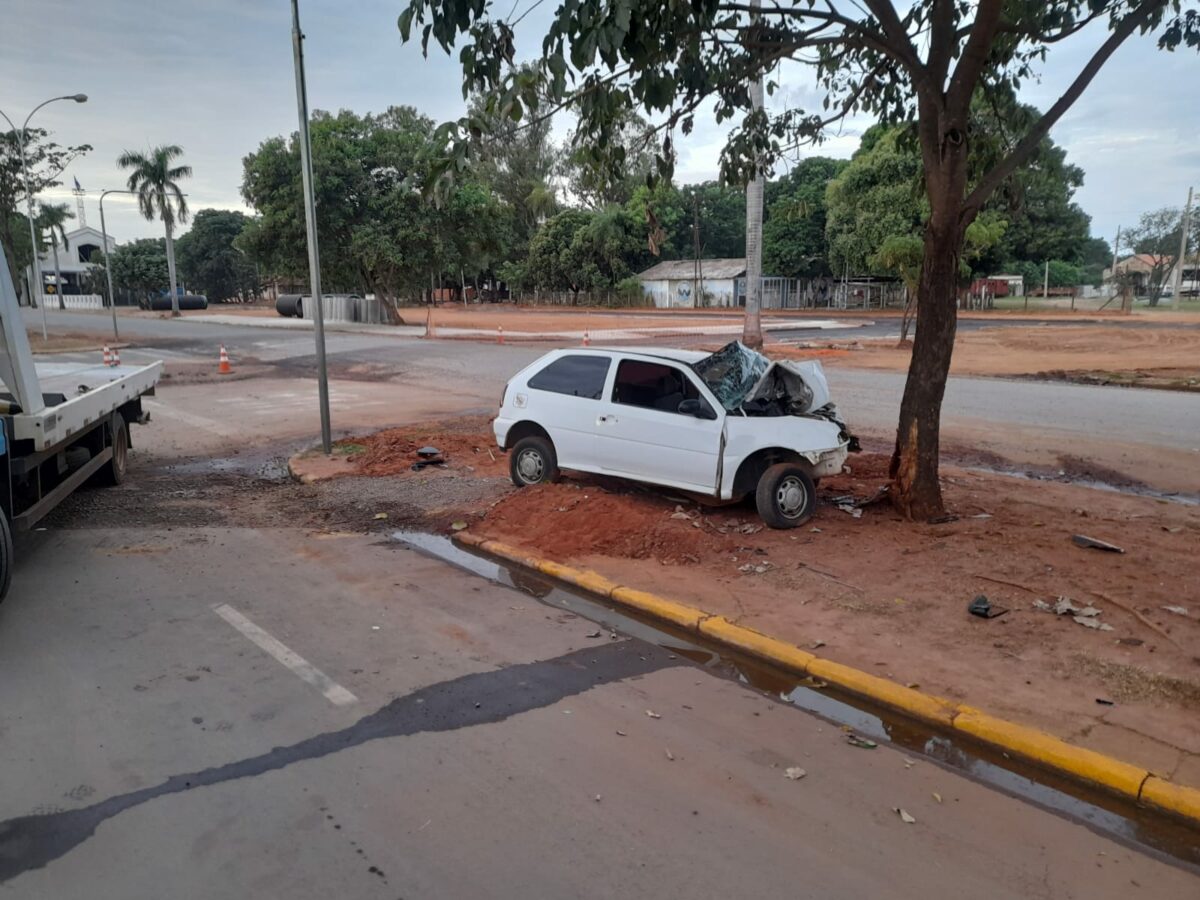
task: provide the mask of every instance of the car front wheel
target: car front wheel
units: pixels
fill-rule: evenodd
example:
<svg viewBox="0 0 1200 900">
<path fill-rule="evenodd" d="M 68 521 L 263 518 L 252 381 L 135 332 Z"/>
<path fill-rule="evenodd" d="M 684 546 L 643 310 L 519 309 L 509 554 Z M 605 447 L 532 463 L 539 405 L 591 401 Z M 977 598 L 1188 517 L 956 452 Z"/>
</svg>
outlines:
<svg viewBox="0 0 1200 900">
<path fill-rule="evenodd" d="M 557 481 L 558 473 L 556 454 L 550 441 L 540 436 L 528 436 L 518 441 L 511 451 L 510 460 L 510 477 L 515 486 L 520 487 Z"/>
<path fill-rule="evenodd" d="M 770 467 L 760 478 L 755 495 L 757 509 L 761 518 L 769 527 L 779 529 L 792 528 L 802 524 L 810 519 L 815 509 L 816 493 L 813 481 L 804 469 L 792 463 L 780 463 Z"/>
</svg>

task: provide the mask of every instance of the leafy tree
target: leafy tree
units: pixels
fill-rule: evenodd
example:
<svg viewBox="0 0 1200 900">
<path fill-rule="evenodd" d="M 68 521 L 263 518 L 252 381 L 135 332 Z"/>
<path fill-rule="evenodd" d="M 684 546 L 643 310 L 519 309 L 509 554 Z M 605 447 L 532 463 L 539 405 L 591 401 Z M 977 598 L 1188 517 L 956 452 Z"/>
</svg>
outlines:
<svg viewBox="0 0 1200 900">
<path fill-rule="evenodd" d="M 821 157 L 810 157 L 803 160 L 782 178 L 767 183 L 765 196 L 766 216 L 763 228 L 763 271 L 770 275 L 789 277 L 810 277 L 830 274 L 826 236 L 826 192 L 828 184 L 848 165 L 845 161 Z"/>
<path fill-rule="evenodd" d="M 26 202 L 26 189 L 21 153 L 20 130 L 0 132 L 0 245 L 9 260 L 10 267 L 14 272 L 29 266 L 32 260 L 29 238 L 28 218 L 24 213 Z M 26 129 L 26 143 L 24 148 L 30 172 L 30 186 L 35 196 L 44 190 L 61 185 L 60 175 L 71 162 L 93 148 L 87 144 L 65 147 L 49 140 L 49 131 L 37 128 Z"/>
<path fill-rule="evenodd" d="M 608 138 L 609 146 L 583 144 L 575 147 L 565 158 L 569 193 L 587 208 L 599 210 L 607 206 L 624 204 L 630 201 L 639 187 L 643 185 L 654 169 L 656 143 L 653 130 L 642 117 L 628 110 Z M 620 177 L 615 179 L 601 172 L 596 166 L 597 154 L 610 154 L 620 161 L 622 168 Z"/>
<path fill-rule="evenodd" d="M 1180 239 L 1182 224 L 1182 211 L 1175 207 L 1165 207 L 1141 214 L 1138 224 L 1123 234 L 1121 248 L 1131 250 L 1136 254 L 1144 254 L 1151 262 L 1146 279 L 1146 287 L 1150 305 L 1157 307 L 1179 254 Z M 1200 239 L 1200 216 L 1192 218 L 1188 247 L 1196 247 Z"/>
<path fill-rule="evenodd" d="M 743 185 L 799 142 L 814 141 L 850 113 L 873 113 L 886 122 L 914 122 L 928 207 L 918 299 L 921 319 L 901 406 L 892 469 L 894 502 L 908 517 L 933 518 L 944 511 L 938 476 L 940 414 L 955 336 L 957 279 L 966 229 L 991 197 L 1031 155 L 1117 49 L 1134 34 L 1158 31 L 1160 47 L 1200 47 L 1200 17 L 1174 0 L 1057 0 L 1053 2 L 918 0 L 899 9 L 884 0 L 867 0 L 849 7 L 826 3 L 757 5 L 735 0 L 671 3 L 654 0 L 580 0 L 560 4 L 552 17 L 533 73 L 514 71 L 515 33 L 507 17 L 510 6 L 496 7 L 488 0 L 409 0 L 397 22 L 405 41 L 418 33 L 426 52 L 431 41 L 448 53 L 462 36 L 460 55 L 465 90 L 496 93 L 496 106 L 516 119 L 545 117 L 557 107 L 570 105 L 577 116 L 572 141 L 607 148 L 628 111 L 641 108 L 660 120 L 659 172 L 669 176 L 674 160 L 674 128 L 690 134 L 696 111 L 710 102 L 719 122 L 741 115 L 721 154 L 724 179 Z M 972 129 L 971 103 L 981 85 L 1015 89 L 1034 76 L 1050 49 L 1094 24 L 1107 30 L 1061 96 L 985 169 L 972 167 L 976 146 L 988 147 Z M 752 111 L 748 84 L 774 69 L 782 58 L 810 66 L 825 96 L 822 110 Z M 439 175 L 449 179 L 471 161 L 465 122 L 444 131 L 451 145 Z M 617 154 L 601 153 L 593 163 L 612 177 L 621 173 Z"/>
<path fill-rule="evenodd" d="M 165 240 L 160 238 L 146 238 L 119 245 L 107 258 L 101 251 L 93 255 L 99 263 L 110 267 L 114 286 L 134 291 L 148 297 L 161 292 L 169 277 Z"/>
<path fill-rule="evenodd" d="M 191 286 L 214 302 L 249 298 L 258 292 L 258 286 L 254 263 L 235 245 L 250 219 L 241 212 L 215 209 L 202 209 L 193 214 L 191 229 L 179 237 L 177 244 L 180 273 Z"/>
<path fill-rule="evenodd" d="M 523 279 L 529 286 L 549 290 L 569 290 L 576 294 L 590 286 L 578 269 L 572 250 L 577 235 L 584 230 L 594 215 L 580 210 L 564 210 L 546 221 L 533 237 L 530 243 L 528 256 L 523 266 Z"/>
<path fill-rule="evenodd" d="M 392 107 L 380 114 L 360 116 L 352 112 L 314 112 L 312 126 L 314 181 L 323 282 L 333 290 L 365 290 L 396 303 L 402 295 L 417 295 L 445 276 L 456 285 L 464 275 L 474 278 L 506 256 L 518 222 L 494 192 L 477 179 L 463 179 L 433 204 L 426 195 L 437 146 L 432 141 L 433 122 L 410 107 Z M 276 271 L 302 277 L 307 268 L 298 145 L 294 136 L 271 138 L 244 159 L 243 196 L 258 214 L 238 241 L 251 255 Z"/>
<path fill-rule="evenodd" d="M 127 183 L 128 190 L 136 194 L 140 211 L 147 220 L 160 219 L 164 224 L 172 316 L 180 316 L 178 298 L 173 234 L 176 224 L 186 222 L 188 214 L 187 203 L 179 185 L 180 180 L 192 176 L 191 166 L 174 164 L 184 153 L 179 145 L 160 145 L 146 154 L 127 150 L 118 157 L 117 164 L 120 168 L 131 170 Z"/>
<path fill-rule="evenodd" d="M 1112 265 L 1112 248 L 1105 239 L 1098 237 L 1089 237 L 1085 243 L 1080 254 L 1081 270 L 1081 284 L 1088 284 L 1099 287 L 1103 282 L 1103 271 Z"/>
<path fill-rule="evenodd" d="M 695 212 L 698 208 L 701 256 L 712 258 L 739 258 L 745 256 L 745 238 L 746 204 L 743 191 L 714 181 L 685 185 L 679 189 L 685 215 L 672 239 L 673 246 L 684 249 L 678 251 L 680 258 L 693 257 L 692 227 Z"/>
</svg>

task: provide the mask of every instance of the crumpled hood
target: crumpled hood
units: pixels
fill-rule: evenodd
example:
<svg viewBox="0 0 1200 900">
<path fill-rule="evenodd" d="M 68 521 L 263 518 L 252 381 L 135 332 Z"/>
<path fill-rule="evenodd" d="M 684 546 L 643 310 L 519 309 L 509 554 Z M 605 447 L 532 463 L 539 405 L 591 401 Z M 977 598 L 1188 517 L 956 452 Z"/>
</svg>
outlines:
<svg viewBox="0 0 1200 900">
<path fill-rule="evenodd" d="M 727 411 L 778 403 L 787 408 L 790 414 L 803 415 L 827 406 L 832 402 L 828 384 L 819 361 L 773 361 L 736 341 L 692 365 Z"/>
</svg>

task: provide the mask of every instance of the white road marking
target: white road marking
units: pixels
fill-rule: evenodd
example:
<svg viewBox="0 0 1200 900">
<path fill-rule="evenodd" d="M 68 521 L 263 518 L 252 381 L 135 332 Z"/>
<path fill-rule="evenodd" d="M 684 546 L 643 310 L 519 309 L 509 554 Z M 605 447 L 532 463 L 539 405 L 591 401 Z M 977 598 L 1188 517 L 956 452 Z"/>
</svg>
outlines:
<svg viewBox="0 0 1200 900">
<path fill-rule="evenodd" d="M 235 425 L 185 411 L 177 407 L 164 404 L 159 401 L 147 399 L 143 401 L 152 413 L 156 413 L 166 418 L 175 419 L 186 424 L 199 429 L 213 432 L 224 437 L 236 437 L 243 433 Z"/>
<path fill-rule="evenodd" d="M 213 607 L 215 613 L 224 619 L 247 638 L 290 670 L 301 679 L 319 690 L 334 705 L 343 706 L 355 703 L 359 700 L 354 694 L 334 681 L 299 655 L 227 604 L 222 604 Z"/>
</svg>

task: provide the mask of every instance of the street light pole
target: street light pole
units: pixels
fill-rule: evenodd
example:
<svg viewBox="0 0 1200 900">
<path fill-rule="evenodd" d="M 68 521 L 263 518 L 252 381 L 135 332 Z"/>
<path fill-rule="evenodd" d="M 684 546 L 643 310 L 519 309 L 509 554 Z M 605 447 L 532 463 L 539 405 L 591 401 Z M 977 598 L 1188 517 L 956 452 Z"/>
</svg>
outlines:
<svg viewBox="0 0 1200 900">
<path fill-rule="evenodd" d="M 39 104 L 27 116 L 20 130 L 20 150 L 27 200 L 27 216 L 30 228 L 33 284 L 31 286 L 31 303 L 34 299 L 34 293 L 41 312 L 44 341 L 48 339 L 45 304 L 42 288 L 33 206 L 34 200 L 25 148 L 28 123 L 36 112 L 48 104 L 60 100 L 72 100 L 78 103 L 87 102 L 87 94 L 78 93 L 73 95 L 65 95 L 51 98 Z M 4 116 L 11 129 L 16 130 L 11 120 Z"/>
<path fill-rule="evenodd" d="M 315 337 L 322 447 L 326 456 L 332 452 L 328 383 L 327 375 L 319 253 L 314 196 L 308 109 L 302 45 L 303 35 L 300 28 L 298 0 L 291 0 L 292 16 L 292 37 L 299 124 L 299 136 L 306 223 L 311 295 Z"/>
<path fill-rule="evenodd" d="M 111 252 L 109 247 L 104 214 L 103 201 L 105 196 L 110 193 L 134 193 L 126 190 L 103 190 L 100 195 L 99 201 L 100 217 L 102 233 L 103 250 L 105 257 L 105 272 L 114 333 L 114 340 L 119 341 L 119 334 L 115 304 L 115 296 L 112 279 L 111 268 Z"/>
</svg>

